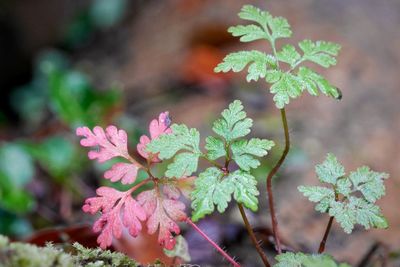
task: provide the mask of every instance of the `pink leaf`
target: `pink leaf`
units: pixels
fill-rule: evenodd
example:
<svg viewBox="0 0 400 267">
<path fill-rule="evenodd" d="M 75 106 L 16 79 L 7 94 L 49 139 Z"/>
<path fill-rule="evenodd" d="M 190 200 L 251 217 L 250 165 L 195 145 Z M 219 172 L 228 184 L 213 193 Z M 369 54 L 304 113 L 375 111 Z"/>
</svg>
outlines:
<svg viewBox="0 0 400 267">
<path fill-rule="evenodd" d="M 131 191 L 121 192 L 112 188 L 106 187 L 100 187 L 96 192 L 99 196 L 87 199 L 83 207 L 83 211 L 93 214 L 99 211 L 101 212 L 101 217 L 93 224 L 93 230 L 100 233 L 97 240 L 100 245 L 100 247 L 104 249 L 112 244 L 113 237 L 117 238 L 121 238 L 123 226 L 127 227 L 132 236 L 136 237 L 142 228 L 140 221 L 144 221 L 146 218 L 146 212 L 131 195 Z"/>
<path fill-rule="evenodd" d="M 152 120 L 149 126 L 149 130 L 151 138 L 152 139 L 154 139 L 158 137 L 162 134 L 169 133 L 171 133 L 171 129 L 169 127 L 171 123 L 170 117 L 169 116 L 169 112 L 164 112 L 159 114 L 158 122 L 156 119 Z"/>
<path fill-rule="evenodd" d="M 177 199 L 180 197 L 180 192 L 178 188 L 172 185 L 171 185 L 168 184 L 163 186 L 163 192 L 168 198 L 176 200 Z"/>
<path fill-rule="evenodd" d="M 138 152 L 143 158 L 148 159 L 149 159 L 149 154 L 146 150 L 146 145 L 151 141 L 148 136 L 144 135 L 143 134 L 140 138 L 139 142 L 137 145 L 137 150 Z M 153 155 L 152 162 L 159 162 L 159 161 L 158 157 L 154 156 Z"/>
<path fill-rule="evenodd" d="M 127 133 L 123 130 L 119 130 L 113 125 L 107 127 L 105 131 L 99 126 L 94 127 L 93 132 L 87 127 L 81 127 L 77 128 L 76 132 L 77 136 L 81 136 L 84 137 L 80 142 L 81 145 L 85 147 L 97 147 L 97 150 L 89 151 L 88 156 L 91 160 L 97 159 L 101 163 L 118 156 L 123 157 L 129 160 L 131 159 L 128 152 L 127 145 Z"/>
<path fill-rule="evenodd" d="M 130 184 L 135 182 L 137 176 L 138 170 L 142 167 L 138 164 L 132 163 L 116 163 L 108 170 L 104 173 L 104 177 L 112 182 L 115 182 L 121 180 L 122 185 L 123 184 Z"/>
<path fill-rule="evenodd" d="M 137 146 L 137 150 L 139 154 L 143 157 L 147 159 L 149 159 L 153 162 L 160 162 L 159 157 L 158 159 L 157 155 L 152 155 L 146 151 L 146 145 L 151 142 L 150 141 L 159 137 L 160 135 L 165 134 L 171 133 L 172 131 L 169 127 L 171 123 L 168 112 L 162 112 L 164 113 L 160 113 L 158 120 L 156 119 L 152 120 L 149 126 L 149 129 L 151 140 L 148 136 L 144 135 L 141 136 L 139 144 Z"/>
<path fill-rule="evenodd" d="M 180 234 L 180 229 L 177 222 L 185 220 L 187 217 L 184 211 L 185 205 L 181 202 L 177 200 L 171 199 L 165 199 L 158 195 L 158 192 L 155 190 L 150 190 L 141 193 L 138 197 L 138 200 L 146 212 L 148 218 L 147 223 L 148 233 L 152 234 L 159 230 L 158 242 L 165 248 L 170 250 L 174 248 L 176 241 L 172 234 Z"/>
</svg>

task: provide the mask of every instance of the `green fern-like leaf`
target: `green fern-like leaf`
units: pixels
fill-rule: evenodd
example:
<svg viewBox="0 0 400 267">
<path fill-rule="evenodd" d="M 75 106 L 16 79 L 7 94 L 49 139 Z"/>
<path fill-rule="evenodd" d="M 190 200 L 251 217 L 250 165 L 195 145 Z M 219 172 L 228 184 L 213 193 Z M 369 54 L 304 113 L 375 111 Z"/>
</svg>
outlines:
<svg viewBox="0 0 400 267">
<path fill-rule="evenodd" d="M 295 75 L 277 70 L 267 72 L 266 78 L 267 82 L 272 83 L 272 85 L 270 88 L 270 92 L 274 94 L 273 99 L 277 107 L 277 108 L 281 109 L 290 102 L 290 98 L 294 99 L 300 96 L 303 90 L 303 85 L 300 79 Z"/>
<path fill-rule="evenodd" d="M 255 177 L 248 173 L 240 170 L 230 174 L 227 178 L 233 185 L 234 189 L 234 198 L 238 203 L 242 203 L 246 207 L 250 209 L 255 212 L 258 208 L 258 201 L 257 196 L 260 194 L 256 186 L 257 184 Z"/>
<path fill-rule="evenodd" d="M 323 182 L 335 185 L 337 181 L 337 179 L 345 175 L 345 171 L 343 166 L 339 163 L 336 157 L 332 154 L 328 154 L 325 161 L 321 164 L 316 166 L 315 170 L 318 177 L 321 182 Z"/>
<path fill-rule="evenodd" d="M 360 198 L 354 197 L 350 197 L 348 203 L 336 202 L 332 203 L 329 212 L 330 215 L 335 217 L 335 218 L 340 224 L 346 233 L 351 233 L 356 223 L 363 225 L 365 229 L 374 228 L 387 228 L 388 226 L 387 220 L 383 216 L 379 207 Z"/>
<path fill-rule="evenodd" d="M 254 138 L 249 140 L 238 140 L 232 143 L 231 147 L 232 151 L 232 158 L 238 165 L 242 170 L 248 171 L 252 168 L 257 168 L 260 164 L 259 160 L 254 158 L 254 156 L 261 157 L 267 155 L 268 151 L 274 146 L 274 142 L 269 140 L 263 139 Z"/>
<path fill-rule="evenodd" d="M 192 220 L 196 221 L 208 214 L 211 214 L 215 209 L 215 205 L 217 206 L 217 210 L 221 213 L 225 211 L 231 199 L 231 195 L 234 191 L 234 187 L 229 179 L 222 179 L 224 175 L 222 171 L 215 167 L 211 167 L 202 172 L 199 176 L 195 181 L 195 189 L 191 195 L 193 212 L 192 215 Z"/>
<path fill-rule="evenodd" d="M 207 156 L 210 160 L 214 160 L 224 156 L 226 155 L 226 151 L 224 141 L 219 138 L 218 138 L 210 136 L 206 138 L 206 143 L 205 147 L 207 150 Z"/>
<path fill-rule="evenodd" d="M 335 194 L 334 190 L 329 188 L 317 186 L 299 186 L 298 189 L 300 192 L 312 202 L 314 202 L 318 203 L 315 209 L 318 211 L 322 212 L 326 212 L 329 208 L 331 203 L 335 198 Z"/>
<path fill-rule="evenodd" d="M 315 95 L 315 96 L 319 95 L 319 91 L 328 96 L 332 97 L 336 99 L 340 99 L 341 98 L 341 94 L 338 89 L 329 83 L 324 77 L 310 69 L 306 67 L 300 67 L 298 71 L 297 76 L 301 81 L 302 82 L 304 87 L 311 95 Z"/>
<path fill-rule="evenodd" d="M 316 172 L 320 181 L 329 184 L 332 188 L 316 186 L 298 186 L 299 191 L 311 201 L 317 203 L 316 210 L 322 212 L 328 212 L 330 216 L 333 216 L 346 233 L 351 233 L 354 228 L 355 224 L 361 224 L 366 230 L 372 227 L 377 228 L 387 228 L 388 224 L 379 207 L 374 203 L 384 195 L 385 189 L 383 181 L 388 178 L 387 174 L 372 171 L 366 166 L 360 168 L 346 176 L 343 166 L 339 163 L 334 155 L 328 154 L 326 160 L 321 164 L 316 166 Z"/>
<path fill-rule="evenodd" d="M 232 35 L 236 37 L 240 37 L 240 41 L 243 42 L 249 42 L 262 39 L 267 39 L 268 41 L 268 36 L 266 32 L 260 27 L 256 25 L 240 25 L 236 26 L 233 26 L 228 29 L 228 32 L 232 34 Z"/>
<path fill-rule="evenodd" d="M 335 56 L 337 56 L 340 50 L 340 45 L 330 42 L 321 41 L 313 42 L 310 40 L 304 40 L 299 43 L 300 48 L 304 54 L 302 60 L 308 60 L 327 68 L 333 65 L 336 65 L 336 60 Z"/>
<path fill-rule="evenodd" d="M 390 176 L 388 174 L 371 171 L 369 167 L 364 166 L 359 168 L 354 172 L 350 172 L 349 178 L 353 184 L 356 189 L 360 191 L 363 195 L 365 199 L 372 203 L 374 203 L 384 195 L 385 191 L 384 180 Z"/>
<path fill-rule="evenodd" d="M 226 109 L 221 113 L 222 117 L 213 123 L 213 131 L 222 137 L 229 142 L 237 138 L 245 136 L 250 133 L 250 129 L 253 123 L 252 119 L 246 117 L 246 112 L 243 111 L 243 106 L 240 100 L 236 100 L 230 104 L 228 109 Z"/>
<path fill-rule="evenodd" d="M 248 74 L 246 78 L 248 82 L 253 81 L 251 80 L 257 81 L 261 78 L 265 78 L 267 70 L 276 67 L 276 63 L 275 58 L 271 56 L 259 51 L 251 50 L 253 51 L 243 51 L 232 53 L 226 56 L 223 60 L 214 70 L 216 72 L 225 72 L 225 73 L 229 71 L 238 72 L 242 71 L 249 64 L 248 70 Z"/>
<path fill-rule="evenodd" d="M 297 61 L 300 60 L 301 56 L 296 50 L 296 48 L 292 45 L 288 44 L 284 46 L 283 46 L 281 51 L 277 52 L 277 59 L 288 64 L 292 67 L 294 67 Z"/>
<path fill-rule="evenodd" d="M 306 89 L 311 95 L 318 96 L 320 92 L 326 95 L 337 99 L 341 99 L 341 92 L 321 75 L 309 68 L 300 66 L 301 63 L 308 61 L 313 62 L 326 68 L 336 64 L 336 58 L 340 49 L 339 45 L 331 42 L 321 41 L 314 42 L 310 40 L 301 41 L 298 45 L 302 53 L 302 56 L 292 44 L 284 44 L 280 50 L 276 48 L 276 40 L 280 38 L 287 38 L 291 36 L 292 32 L 289 23 L 285 18 L 279 17 L 274 17 L 268 12 L 250 5 L 244 5 L 239 14 L 239 18 L 256 23 L 254 24 L 232 26 L 228 30 L 234 37 L 240 37 L 240 41 L 245 42 L 249 42 L 259 40 L 265 40 L 269 42 L 273 51 L 273 55 L 268 55 L 259 51 L 241 51 L 232 53 L 226 56 L 223 60 L 214 70 L 216 72 L 226 72 L 230 71 L 237 72 L 241 71 L 249 64 L 248 73 L 246 79 L 249 82 L 253 80 L 257 81 L 261 78 L 265 78 L 267 82 L 271 84 L 270 91 L 274 95 L 273 98 L 277 108 L 282 109 L 293 99 L 300 97 Z M 282 69 L 278 62 L 284 62 L 290 66 L 289 70 Z"/>
<path fill-rule="evenodd" d="M 266 34 L 266 38 L 271 41 L 273 41 L 279 38 L 287 38 L 291 36 L 292 32 L 289 24 L 285 18 L 279 17 L 273 17 L 269 12 L 260 10 L 260 9 L 251 5 L 244 5 L 238 16 L 242 19 L 258 23 L 262 28 Z"/>
<path fill-rule="evenodd" d="M 350 267 L 350 265 L 344 263 L 338 264 L 335 262 L 332 256 L 325 254 L 311 254 L 297 253 L 287 252 L 274 257 L 278 261 L 273 267 Z"/>
<path fill-rule="evenodd" d="M 166 176 L 172 178 L 172 177 L 176 177 L 178 178 L 191 175 L 191 174 L 197 170 L 198 165 L 198 161 L 200 154 L 196 153 L 188 152 L 184 152 L 175 156 L 174 161 L 170 164 L 168 165 L 167 170 L 165 173 Z"/>
<path fill-rule="evenodd" d="M 168 169 L 165 174 L 170 178 L 174 177 L 178 178 L 190 175 L 197 170 L 198 162 L 199 157 L 202 155 L 199 148 L 200 136 L 198 131 L 194 128 L 190 129 L 185 125 L 181 125 L 173 124 L 171 127 L 173 133 L 161 135 L 157 138 L 152 140 L 147 146 L 148 151 L 155 154 L 159 153 L 158 156 L 161 160 L 174 158 L 174 161 L 168 165 Z M 183 153 L 176 155 L 179 151 L 183 151 Z"/>
</svg>

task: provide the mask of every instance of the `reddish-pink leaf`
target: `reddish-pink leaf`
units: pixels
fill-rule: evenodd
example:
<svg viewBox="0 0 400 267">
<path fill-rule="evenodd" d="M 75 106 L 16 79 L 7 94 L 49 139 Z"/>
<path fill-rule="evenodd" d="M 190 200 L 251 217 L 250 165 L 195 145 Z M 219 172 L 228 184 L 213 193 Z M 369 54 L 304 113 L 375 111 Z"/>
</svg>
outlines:
<svg viewBox="0 0 400 267">
<path fill-rule="evenodd" d="M 140 138 L 139 142 L 137 145 L 137 150 L 138 152 L 143 158 L 148 159 L 149 159 L 149 154 L 146 150 L 146 145 L 150 143 L 150 141 L 151 141 L 149 137 L 145 135 L 142 135 Z M 152 158 L 152 162 L 158 162 L 160 161 L 157 156 L 153 156 Z"/>
<path fill-rule="evenodd" d="M 141 166 L 137 164 L 133 163 L 116 163 L 108 170 L 104 173 L 104 177 L 112 182 L 115 182 L 121 180 L 122 185 L 123 184 L 130 184 L 135 182 L 137 176 L 138 170 L 139 170 Z"/>
<path fill-rule="evenodd" d="M 111 169 L 105 172 L 104 177 L 113 182 L 120 181 L 124 184 L 128 184 L 133 183 L 136 179 L 138 171 L 142 166 L 130 157 L 127 146 L 128 141 L 127 138 L 127 133 L 123 130 L 119 130 L 114 126 L 108 126 L 105 131 L 101 127 L 97 126 L 93 129 L 93 133 L 88 127 L 79 127 L 76 131 L 76 135 L 85 137 L 80 142 L 82 146 L 89 147 L 94 147 L 98 150 L 89 151 L 88 155 L 90 159 L 96 159 L 100 162 L 104 162 L 115 157 L 122 157 L 129 160 L 131 163 L 117 163 L 113 165 Z"/>
<path fill-rule="evenodd" d="M 173 234 L 180 234 L 180 229 L 177 223 L 186 219 L 187 217 L 184 211 L 185 205 L 181 202 L 177 200 L 173 199 L 167 199 L 159 196 L 157 190 L 150 190 L 141 193 L 138 197 L 138 200 L 146 212 L 148 218 L 147 223 L 148 233 L 152 234 L 159 230 L 159 234 L 158 238 L 159 244 L 168 249 L 173 249 L 175 245 L 176 241 Z"/>
<path fill-rule="evenodd" d="M 163 186 L 163 192 L 168 198 L 176 200 L 177 199 L 180 197 L 180 192 L 178 188 L 171 184 L 168 184 Z"/>
<path fill-rule="evenodd" d="M 150 125 L 149 126 L 149 130 L 151 139 L 154 139 L 158 137 L 162 134 L 169 133 L 171 133 L 171 129 L 169 127 L 171 123 L 170 117 L 169 116 L 169 112 L 162 112 L 164 113 L 160 113 L 158 120 L 155 119 L 151 121 Z"/>
<path fill-rule="evenodd" d="M 146 151 L 146 145 L 151 142 L 150 141 L 159 137 L 160 135 L 165 134 L 171 133 L 172 131 L 169 127 L 171 123 L 168 112 L 162 112 L 164 113 L 160 113 L 158 120 L 156 119 L 152 120 L 149 126 L 150 138 L 148 136 L 144 135 L 141 136 L 139 144 L 137 146 L 137 150 L 139 154 L 143 157 L 147 159 L 149 159 L 153 162 L 158 162 L 160 161 L 157 155 L 152 155 Z"/>
<path fill-rule="evenodd" d="M 123 157 L 127 159 L 131 159 L 128 152 L 127 145 L 127 133 L 123 130 L 119 130 L 113 125 L 107 127 L 105 131 L 99 126 L 94 127 L 93 132 L 87 127 L 81 127 L 77 128 L 76 133 L 79 136 L 85 137 L 80 141 L 81 145 L 85 147 L 98 147 L 98 149 L 96 150 L 89 151 L 88 156 L 91 160 L 97 159 L 101 163 L 118 156 Z"/>
<path fill-rule="evenodd" d="M 117 238 L 117 239 L 121 237 L 123 226 L 127 227 L 132 236 L 136 237 L 142 228 L 140 221 L 144 221 L 146 218 L 146 212 L 138 203 L 135 199 L 133 199 L 130 192 L 121 192 L 115 189 L 107 187 L 100 187 L 96 192 L 99 196 L 87 199 L 83 207 L 83 211 L 93 214 L 99 211 L 101 212 L 101 217 L 93 224 L 93 230 L 100 233 L 97 240 L 101 248 L 105 249 L 107 247 L 111 245 L 113 237 Z"/>
</svg>

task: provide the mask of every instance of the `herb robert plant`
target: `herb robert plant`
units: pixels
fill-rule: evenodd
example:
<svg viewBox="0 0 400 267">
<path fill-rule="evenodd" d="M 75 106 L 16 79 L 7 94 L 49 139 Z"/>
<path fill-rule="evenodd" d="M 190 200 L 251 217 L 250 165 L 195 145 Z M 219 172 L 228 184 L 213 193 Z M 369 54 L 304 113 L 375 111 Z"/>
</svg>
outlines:
<svg viewBox="0 0 400 267">
<path fill-rule="evenodd" d="M 272 260 L 268 258 L 257 240 L 246 216 L 245 208 L 257 213 L 259 199 L 256 179 L 252 174 L 252 170 L 260 166 L 259 158 L 266 156 L 274 146 L 274 141 L 258 138 L 247 138 L 253 124 L 252 119 L 248 118 L 240 101 L 235 99 L 212 125 L 214 135 L 206 137 L 204 150 L 200 148 L 200 132 L 183 124 L 172 124 L 168 112 L 164 112 L 151 122 L 149 128 L 150 137 L 143 134 L 137 147 L 139 158 L 133 158 L 128 151 L 128 138 L 126 132 L 109 125 L 105 130 L 97 126 L 92 130 L 84 126 L 77 129 L 76 134 L 82 137 L 81 146 L 96 148 L 88 153 L 89 159 L 105 162 L 117 157 L 124 161 L 114 164 L 103 176 L 111 181 L 132 185 L 129 190 L 122 192 L 110 187 L 100 187 L 96 192 L 98 196 L 87 199 L 83 207 L 84 211 L 93 214 L 101 211 L 101 215 L 94 225 L 93 230 L 99 233 L 98 241 L 102 249 L 111 246 L 113 237 L 120 238 L 124 227 L 135 238 L 145 222 L 149 235 L 158 232 L 158 240 L 169 256 L 181 256 L 173 250 L 178 246 L 175 242 L 186 242 L 179 235 L 181 222 L 187 223 L 197 231 L 234 266 L 241 266 L 193 223 L 216 211 L 223 213 L 232 201 L 236 202 L 250 237 L 265 266 L 271 266 Z M 308 254 L 288 252 L 282 253 L 277 220 L 273 201 L 272 178 L 278 171 L 285 159 L 290 147 L 290 141 L 285 106 L 293 99 L 300 97 L 304 91 L 317 97 L 320 93 L 337 99 L 341 98 L 341 92 L 313 68 L 303 66 L 307 61 L 326 68 L 335 65 L 340 46 L 332 42 L 307 40 L 300 41 L 297 48 L 289 43 L 277 47 L 277 40 L 291 37 L 292 31 L 287 20 L 281 17 L 276 17 L 251 5 L 244 5 L 238 16 L 250 24 L 230 27 L 228 31 L 243 42 L 265 40 L 271 47 L 271 54 L 256 50 L 235 52 L 227 55 L 215 69 L 216 72 L 241 71 L 247 67 L 247 82 L 264 79 L 269 85 L 276 107 L 280 109 L 285 136 L 285 147 L 279 160 L 266 176 L 268 199 L 276 248 L 276 267 L 313 266 L 349 266 L 345 264 L 336 265 L 331 256 L 323 254 L 331 226 L 335 218 L 346 233 L 351 233 L 356 223 L 366 227 L 387 228 L 388 224 L 375 202 L 385 194 L 384 180 L 388 178 L 388 174 L 376 172 L 365 166 L 347 175 L 334 155 L 329 154 L 324 162 L 316 167 L 316 173 L 319 180 L 328 186 L 300 186 L 298 190 L 311 201 L 317 203 L 316 210 L 330 215 L 328 226 L 319 247 L 318 254 Z M 154 166 L 163 161 L 169 161 L 165 174 L 154 175 Z M 191 200 L 192 214 L 190 219 L 187 213 L 181 195 Z M 209 166 L 199 171 L 199 160 L 205 161 Z M 138 180 L 138 172 L 143 172 L 147 178 Z"/>
</svg>

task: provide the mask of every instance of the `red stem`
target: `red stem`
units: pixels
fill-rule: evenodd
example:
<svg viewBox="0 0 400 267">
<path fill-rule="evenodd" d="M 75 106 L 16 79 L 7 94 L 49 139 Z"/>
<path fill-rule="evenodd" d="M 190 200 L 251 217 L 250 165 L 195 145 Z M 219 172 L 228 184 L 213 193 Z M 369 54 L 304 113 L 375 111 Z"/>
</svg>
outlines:
<svg viewBox="0 0 400 267">
<path fill-rule="evenodd" d="M 191 226 L 205 239 L 224 257 L 226 259 L 234 266 L 237 267 L 242 267 L 220 247 L 212 240 L 189 218 L 188 217 L 185 221 Z"/>
<path fill-rule="evenodd" d="M 318 252 L 319 254 L 323 253 L 325 249 L 325 245 L 327 241 L 327 239 L 329 235 L 330 230 L 333 222 L 334 217 L 332 215 L 330 218 L 326 229 L 322 240 L 320 244 Z"/>
<path fill-rule="evenodd" d="M 266 267 L 270 267 L 271 266 L 269 262 L 268 261 L 267 257 L 263 251 L 259 243 L 256 238 L 256 237 L 248 220 L 242 204 L 238 203 L 237 203 L 246 228 L 254 245 L 263 262 Z"/>
<path fill-rule="evenodd" d="M 271 218 L 272 224 L 272 229 L 277 250 L 279 255 L 282 252 L 279 235 L 278 227 L 278 223 L 276 215 L 274 206 L 274 202 L 272 188 L 272 179 L 279 169 L 284 161 L 289 151 L 290 147 L 290 140 L 288 126 L 285 109 L 280 109 L 281 113 L 282 123 L 284 128 L 285 138 L 285 147 L 283 152 L 279 160 L 270 172 L 267 177 L 267 191 Z"/>
<path fill-rule="evenodd" d="M 153 180 L 150 178 L 148 178 L 140 182 L 131 188 L 127 191 L 126 190 L 127 195 L 129 195 L 140 187 L 149 182 Z"/>
</svg>

